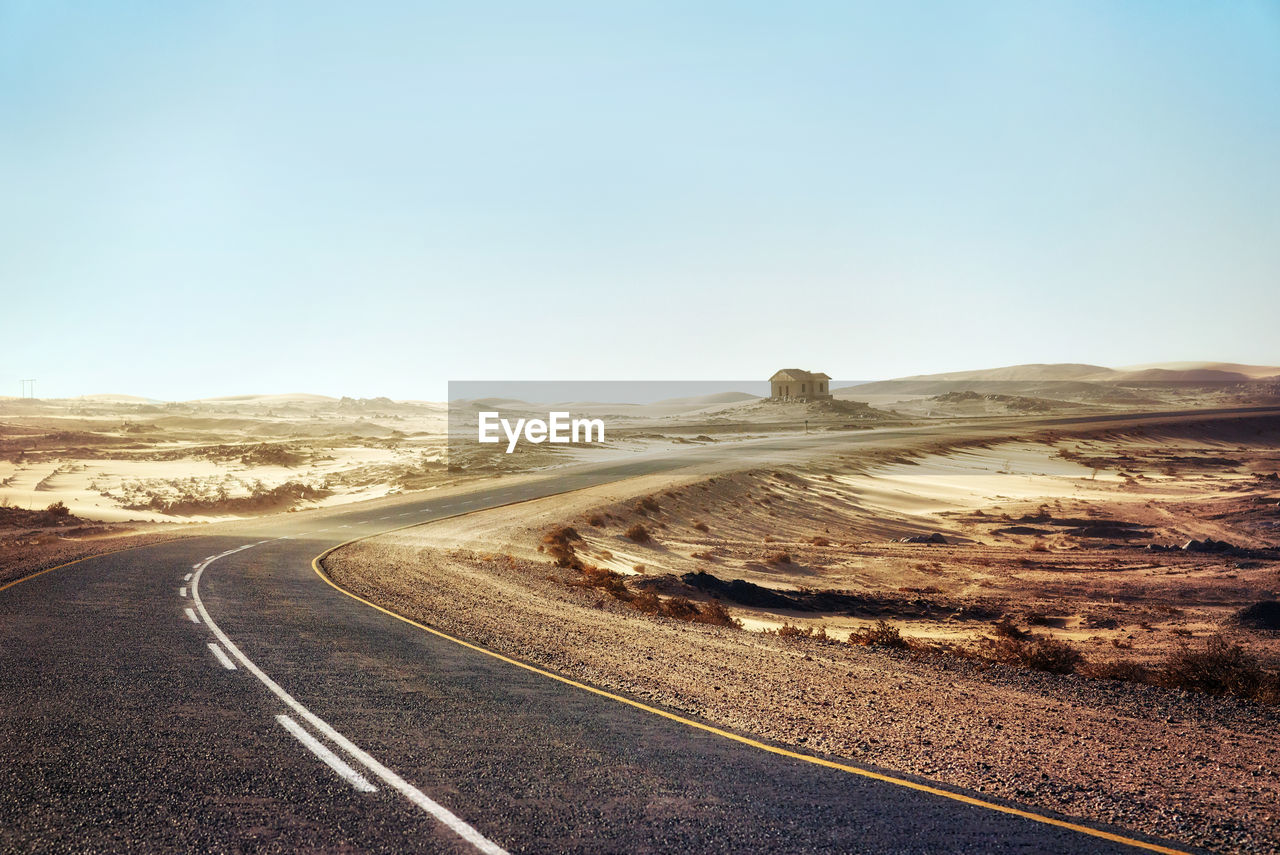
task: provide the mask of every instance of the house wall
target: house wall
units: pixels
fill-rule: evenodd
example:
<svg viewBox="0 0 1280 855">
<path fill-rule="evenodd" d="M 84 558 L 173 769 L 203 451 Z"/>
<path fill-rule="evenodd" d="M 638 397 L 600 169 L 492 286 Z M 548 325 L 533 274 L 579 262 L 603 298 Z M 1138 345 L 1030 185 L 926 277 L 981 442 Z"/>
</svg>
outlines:
<svg viewBox="0 0 1280 855">
<path fill-rule="evenodd" d="M 829 381 L 819 380 L 817 381 L 771 381 L 771 397 L 776 398 L 808 398 L 829 396 Z"/>
</svg>

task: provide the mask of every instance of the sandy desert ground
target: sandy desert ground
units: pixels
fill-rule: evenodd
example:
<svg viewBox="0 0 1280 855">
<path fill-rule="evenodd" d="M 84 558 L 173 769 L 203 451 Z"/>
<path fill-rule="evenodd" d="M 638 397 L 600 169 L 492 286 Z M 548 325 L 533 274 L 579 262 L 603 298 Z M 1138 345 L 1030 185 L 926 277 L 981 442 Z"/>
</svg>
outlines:
<svg viewBox="0 0 1280 855">
<path fill-rule="evenodd" d="M 358 543 L 331 555 L 326 565 L 340 584 L 433 626 L 593 683 L 807 750 L 834 754 L 1217 849 L 1270 852 L 1280 845 L 1276 673 L 1280 665 L 1280 624 L 1274 609 L 1280 569 L 1280 419 L 1229 419 L 1199 424 L 987 437 L 863 447 L 797 464 L 739 472 L 647 477 L 428 525 Z"/>
</svg>

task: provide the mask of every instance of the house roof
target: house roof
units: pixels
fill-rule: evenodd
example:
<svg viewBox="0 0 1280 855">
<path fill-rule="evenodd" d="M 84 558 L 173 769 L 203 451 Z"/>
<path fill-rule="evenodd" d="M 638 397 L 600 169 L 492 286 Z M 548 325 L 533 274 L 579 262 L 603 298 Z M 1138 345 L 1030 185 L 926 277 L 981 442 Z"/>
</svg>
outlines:
<svg viewBox="0 0 1280 855">
<path fill-rule="evenodd" d="M 770 378 L 770 382 L 800 382 L 820 380 L 830 380 L 829 376 L 822 372 L 813 373 L 799 369 L 793 369 L 789 368 L 780 370 Z"/>
</svg>

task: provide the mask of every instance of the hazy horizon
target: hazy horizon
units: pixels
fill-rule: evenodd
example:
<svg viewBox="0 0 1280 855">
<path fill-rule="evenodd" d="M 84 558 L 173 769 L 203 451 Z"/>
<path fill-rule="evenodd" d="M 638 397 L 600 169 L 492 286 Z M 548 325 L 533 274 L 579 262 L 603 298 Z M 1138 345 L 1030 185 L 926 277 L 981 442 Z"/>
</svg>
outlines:
<svg viewBox="0 0 1280 855">
<path fill-rule="evenodd" d="M 663 4 L 492 4 L 481 7 L 124 4 L 98 8 L 13 3 L 0 13 L 0 180 L 0 282 L 5 283 L 0 394 L 17 395 L 21 378 L 37 378 L 37 397 L 130 393 L 171 401 L 242 394 L 248 389 L 434 400 L 457 377 L 600 378 L 766 376 L 786 364 L 867 380 L 1028 363 L 1080 362 L 1116 366 L 1189 359 L 1275 364 L 1280 288 L 1280 7 L 1261 1 L 1230 3 Z"/>
<path fill-rule="evenodd" d="M 126 391 L 99 391 L 60 396 L 35 394 L 36 399 L 63 400 L 121 398 L 135 398 L 141 401 L 159 403 L 209 403 L 259 398 L 320 397 L 334 400 L 388 398 L 398 401 L 428 403 L 497 398 L 542 402 L 575 401 L 650 403 L 672 399 L 736 392 L 765 397 L 769 394 L 768 378 L 733 380 L 688 379 L 664 380 L 649 378 L 624 380 L 526 379 L 452 380 L 440 385 L 438 394 L 415 397 L 391 396 L 378 393 L 352 391 L 329 393 L 306 389 L 251 391 L 214 396 L 163 398 Z M 1181 361 L 1164 363 L 1146 363 L 1124 366 L 1092 366 L 1103 369 L 1124 372 L 1150 370 L 1208 370 L 1230 371 L 1234 368 L 1275 368 L 1275 376 L 1280 376 L 1280 366 L 1251 365 L 1202 361 Z M 990 366 L 978 369 L 959 369 L 916 375 L 829 381 L 831 390 L 837 392 L 864 384 L 923 377 L 1040 367 L 1044 364 L 1029 363 L 1013 366 Z M 584 390 L 583 394 L 557 393 L 551 397 L 527 398 L 521 395 L 528 389 L 557 389 Z M 1031 380 L 1029 375 L 1020 379 L 1006 380 L 982 379 L 984 387 L 1007 381 L 1012 392 L 1018 392 Z M 1070 384 L 1075 380 L 1061 377 L 1037 381 L 1046 387 L 1057 381 Z M 1088 363 L 1054 363 L 1045 367 L 1084 365 Z M 957 389 L 965 389 L 970 381 L 956 380 Z M 0 394 L 0 400 L 24 396 Z"/>
</svg>

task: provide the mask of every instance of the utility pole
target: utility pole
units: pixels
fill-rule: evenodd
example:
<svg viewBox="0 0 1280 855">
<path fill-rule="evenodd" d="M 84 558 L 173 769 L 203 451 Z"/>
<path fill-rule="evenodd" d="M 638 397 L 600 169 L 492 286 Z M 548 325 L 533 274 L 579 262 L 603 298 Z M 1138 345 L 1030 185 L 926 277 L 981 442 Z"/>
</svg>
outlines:
<svg viewBox="0 0 1280 855">
<path fill-rule="evenodd" d="M 24 379 L 20 381 L 22 385 L 21 398 L 34 398 L 34 386 L 36 379 Z"/>
</svg>

